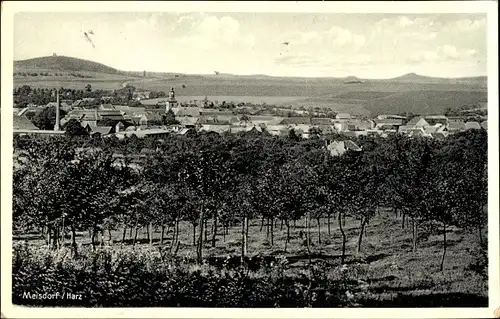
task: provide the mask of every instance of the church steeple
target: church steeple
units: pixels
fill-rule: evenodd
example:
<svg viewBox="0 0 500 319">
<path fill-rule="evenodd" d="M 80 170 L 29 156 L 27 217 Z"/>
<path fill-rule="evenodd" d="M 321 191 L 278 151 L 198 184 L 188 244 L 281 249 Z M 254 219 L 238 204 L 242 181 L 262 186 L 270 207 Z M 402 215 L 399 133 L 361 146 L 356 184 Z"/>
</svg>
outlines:
<svg viewBox="0 0 500 319">
<path fill-rule="evenodd" d="M 174 100 L 175 102 L 175 92 L 173 87 L 172 87 L 169 93 L 169 98 L 170 100 Z"/>
<path fill-rule="evenodd" d="M 177 106 L 177 102 L 175 98 L 175 92 L 173 87 L 171 87 L 171 89 L 169 93 L 169 96 L 166 107 L 166 112 L 169 112 L 170 109 Z"/>
</svg>

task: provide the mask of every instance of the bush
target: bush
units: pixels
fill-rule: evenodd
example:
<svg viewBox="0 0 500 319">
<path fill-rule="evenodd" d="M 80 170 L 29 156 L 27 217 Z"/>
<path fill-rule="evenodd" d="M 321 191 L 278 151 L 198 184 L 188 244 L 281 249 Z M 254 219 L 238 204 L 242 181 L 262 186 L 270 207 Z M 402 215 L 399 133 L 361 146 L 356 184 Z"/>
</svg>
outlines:
<svg viewBox="0 0 500 319">
<path fill-rule="evenodd" d="M 70 250 L 52 251 L 42 248 L 31 248 L 26 245 L 16 245 L 13 252 L 13 303 L 20 305 L 43 306 L 126 307 L 303 307 L 311 306 L 322 307 L 344 304 L 345 287 L 324 274 L 324 269 L 313 271 L 311 275 L 304 273 L 298 275 L 285 275 L 286 263 L 278 262 L 274 271 L 250 273 L 242 268 L 232 271 L 218 270 L 210 266 L 193 267 L 178 259 L 171 259 L 163 262 L 159 255 L 152 252 L 119 252 L 106 249 L 94 252 L 88 251 L 81 252 L 79 259 L 72 259 Z M 25 292 L 47 294 L 56 292 L 82 295 L 81 300 L 55 299 L 36 299 L 22 298 Z"/>
</svg>

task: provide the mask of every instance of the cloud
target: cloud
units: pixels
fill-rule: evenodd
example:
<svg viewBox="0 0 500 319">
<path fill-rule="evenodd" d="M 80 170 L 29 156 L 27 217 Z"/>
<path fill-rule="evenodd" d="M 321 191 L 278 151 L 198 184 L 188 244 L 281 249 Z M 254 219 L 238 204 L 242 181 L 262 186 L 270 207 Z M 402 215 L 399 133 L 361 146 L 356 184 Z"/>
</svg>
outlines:
<svg viewBox="0 0 500 319">
<path fill-rule="evenodd" d="M 436 62 L 455 61 L 459 61 L 466 60 L 472 57 L 476 56 L 477 52 L 475 49 L 467 49 L 459 50 L 453 45 L 447 44 L 440 46 L 433 51 L 428 50 L 424 50 L 414 54 L 409 57 L 409 62 L 413 63 Z"/>
<path fill-rule="evenodd" d="M 189 15 L 179 17 L 173 28 L 184 33 L 177 37 L 176 41 L 193 49 L 197 49 L 205 51 L 209 49 L 223 48 L 223 46 L 239 46 L 245 48 L 251 47 L 255 45 L 255 39 L 253 35 L 249 34 L 242 34 L 240 30 L 240 25 L 239 21 L 229 16 L 219 17 L 212 15 L 199 14 L 195 16 Z"/>
<path fill-rule="evenodd" d="M 324 66 L 325 61 L 323 61 L 323 59 L 307 55 L 290 55 L 288 56 L 282 56 L 275 59 L 274 62 L 279 65 L 284 65 L 294 67 L 306 67 L 319 66 L 323 65 Z"/>
<path fill-rule="evenodd" d="M 364 36 L 353 32 L 348 29 L 333 25 L 329 29 L 320 31 L 296 32 L 288 35 L 286 38 L 291 38 L 294 45 L 302 46 L 315 47 L 315 49 L 322 48 L 335 49 L 348 47 L 357 48 L 363 46 L 366 40 Z"/>
<path fill-rule="evenodd" d="M 275 64 L 285 66 L 297 68 L 311 67 L 338 68 L 346 66 L 364 66 L 368 65 L 372 62 L 372 58 L 367 54 L 342 55 L 338 54 L 334 54 L 326 56 L 322 55 L 295 55 L 281 56 L 273 60 Z"/>
<path fill-rule="evenodd" d="M 460 34 L 461 33 L 466 33 L 482 31 L 486 31 L 487 23 L 486 18 L 479 19 L 475 19 L 467 18 L 468 19 L 463 19 L 455 21 L 443 27 L 442 31 L 447 33 L 451 32 Z"/>
</svg>

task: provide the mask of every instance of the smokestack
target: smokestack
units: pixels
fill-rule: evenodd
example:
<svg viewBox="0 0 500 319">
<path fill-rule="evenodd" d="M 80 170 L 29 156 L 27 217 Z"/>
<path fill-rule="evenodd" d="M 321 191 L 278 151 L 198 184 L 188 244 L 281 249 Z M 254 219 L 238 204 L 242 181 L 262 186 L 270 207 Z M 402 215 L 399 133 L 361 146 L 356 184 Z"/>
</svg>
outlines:
<svg viewBox="0 0 500 319">
<path fill-rule="evenodd" d="M 56 90 L 56 120 L 54 128 L 54 131 L 59 131 L 60 129 L 60 105 L 59 96 L 59 92 L 60 91 Z"/>
</svg>

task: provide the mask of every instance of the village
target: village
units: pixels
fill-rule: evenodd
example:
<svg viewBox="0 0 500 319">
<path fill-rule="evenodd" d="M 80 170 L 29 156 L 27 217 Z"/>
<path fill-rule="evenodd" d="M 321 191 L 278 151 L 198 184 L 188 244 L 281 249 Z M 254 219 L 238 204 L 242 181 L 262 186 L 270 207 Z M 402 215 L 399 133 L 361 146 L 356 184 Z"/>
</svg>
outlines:
<svg viewBox="0 0 500 319">
<path fill-rule="evenodd" d="M 412 137 L 418 136 L 436 139 L 444 139 L 450 134 L 471 129 L 487 129 L 486 117 L 477 116 L 473 118 L 467 115 L 447 116 L 439 114 L 433 115 L 416 115 L 412 116 L 381 114 L 373 118 L 362 118 L 346 113 L 337 113 L 326 118 L 326 113 L 298 110 L 288 110 L 287 116 L 276 116 L 276 111 L 280 108 L 273 108 L 273 112 L 261 112 L 257 115 L 242 103 L 228 107 L 209 105 L 206 100 L 196 104 L 178 103 L 175 91 L 172 87 L 166 98 L 150 99 L 150 92 L 137 91 L 133 93 L 132 100 L 143 102 L 133 105 L 110 104 L 111 97 L 85 98 L 73 102 L 57 98 L 57 102 L 49 102 L 45 107 L 56 107 L 58 115 L 60 109 L 65 111 L 65 116 L 56 118 L 57 123 L 53 130 L 39 130 L 29 119 L 29 115 L 38 112 L 42 107 L 32 105 L 22 108 L 14 108 L 14 134 L 63 134 L 65 124 L 74 119 L 93 137 L 103 137 L 116 136 L 119 140 L 134 135 L 139 138 L 150 136 L 162 137 L 168 134 L 188 135 L 197 132 L 231 133 L 246 132 L 265 132 L 270 135 L 279 136 L 289 135 L 292 130 L 296 136 L 303 138 L 332 134 L 336 134 L 347 137 L 372 136 L 386 137 L 392 134 L 403 134 Z M 85 103 L 95 104 L 94 108 L 84 107 Z"/>
</svg>

